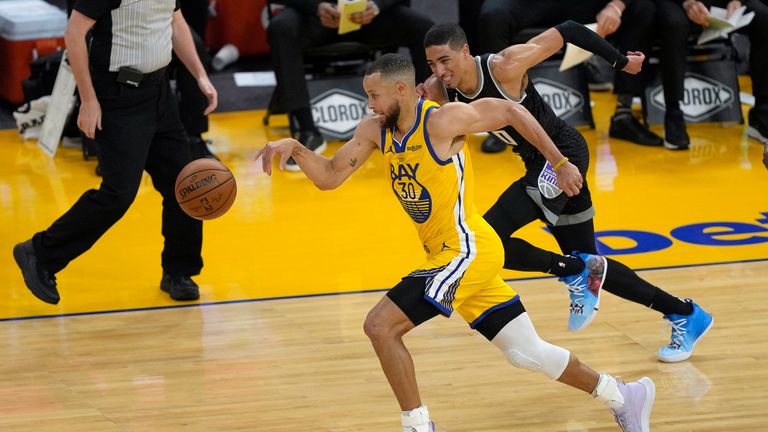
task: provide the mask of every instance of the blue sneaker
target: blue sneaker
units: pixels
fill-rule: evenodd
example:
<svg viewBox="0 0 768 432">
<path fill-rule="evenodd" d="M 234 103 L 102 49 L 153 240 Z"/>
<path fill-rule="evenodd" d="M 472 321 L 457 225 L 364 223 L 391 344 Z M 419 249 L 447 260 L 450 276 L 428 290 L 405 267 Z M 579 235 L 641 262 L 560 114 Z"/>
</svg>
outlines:
<svg viewBox="0 0 768 432">
<path fill-rule="evenodd" d="M 580 273 L 558 279 L 567 285 L 571 299 L 568 326 L 569 331 L 580 331 L 587 327 L 596 316 L 599 306 L 601 290 L 607 273 L 607 261 L 603 256 L 574 252 L 573 254 L 582 260 L 585 264 L 585 269 Z"/>
<path fill-rule="evenodd" d="M 665 315 L 664 318 L 671 323 L 672 327 L 671 341 L 668 345 L 661 348 L 658 352 L 658 357 L 661 362 L 678 362 L 686 360 L 690 357 L 696 344 L 707 332 L 713 325 L 713 317 L 690 299 L 685 299 L 685 301 L 691 303 L 694 311 L 689 315 L 681 315 L 677 314 Z"/>
</svg>

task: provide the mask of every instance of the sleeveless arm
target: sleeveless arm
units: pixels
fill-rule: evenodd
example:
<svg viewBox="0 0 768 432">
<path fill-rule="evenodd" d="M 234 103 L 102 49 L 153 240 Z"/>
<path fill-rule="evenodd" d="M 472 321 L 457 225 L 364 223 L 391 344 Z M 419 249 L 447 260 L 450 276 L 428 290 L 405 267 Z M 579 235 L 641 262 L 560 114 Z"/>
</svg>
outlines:
<svg viewBox="0 0 768 432">
<path fill-rule="evenodd" d="M 328 190 L 337 188 L 363 164 L 378 147 L 376 141 L 380 136 L 380 130 L 376 118 L 368 117 L 361 122 L 356 130 L 354 136 L 337 151 L 331 159 L 310 151 L 295 139 L 289 138 L 271 142 L 258 152 L 255 159 L 262 158 L 262 167 L 267 174 L 271 176 L 272 168 L 272 162 L 275 156 L 280 156 L 279 164 L 282 169 L 288 158 L 293 157 L 305 175 L 321 190 Z"/>
</svg>

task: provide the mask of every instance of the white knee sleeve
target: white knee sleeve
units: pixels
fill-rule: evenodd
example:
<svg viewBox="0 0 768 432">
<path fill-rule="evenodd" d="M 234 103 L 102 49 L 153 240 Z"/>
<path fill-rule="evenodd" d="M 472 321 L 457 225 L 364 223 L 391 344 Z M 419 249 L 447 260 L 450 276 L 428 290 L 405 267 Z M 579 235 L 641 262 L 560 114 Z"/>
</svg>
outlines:
<svg viewBox="0 0 768 432">
<path fill-rule="evenodd" d="M 570 356 L 569 351 L 549 343 L 539 338 L 526 311 L 511 321 L 496 335 L 492 341 L 502 352 L 513 366 L 543 373 L 551 379 L 556 379 L 560 377 L 567 366 Z"/>
</svg>

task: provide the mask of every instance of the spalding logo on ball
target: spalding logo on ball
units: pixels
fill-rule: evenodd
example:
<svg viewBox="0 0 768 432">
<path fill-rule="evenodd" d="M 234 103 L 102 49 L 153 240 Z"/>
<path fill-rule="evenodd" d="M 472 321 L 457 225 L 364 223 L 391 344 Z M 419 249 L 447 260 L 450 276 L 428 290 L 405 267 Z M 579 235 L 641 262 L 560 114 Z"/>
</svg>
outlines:
<svg viewBox="0 0 768 432">
<path fill-rule="evenodd" d="M 176 198 L 182 210 L 188 215 L 196 219 L 205 220 L 217 218 L 224 214 L 233 205 L 237 191 L 236 181 L 230 170 L 223 164 L 217 160 L 209 158 L 193 160 L 183 168 L 177 178 L 175 188 Z"/>
</svg>

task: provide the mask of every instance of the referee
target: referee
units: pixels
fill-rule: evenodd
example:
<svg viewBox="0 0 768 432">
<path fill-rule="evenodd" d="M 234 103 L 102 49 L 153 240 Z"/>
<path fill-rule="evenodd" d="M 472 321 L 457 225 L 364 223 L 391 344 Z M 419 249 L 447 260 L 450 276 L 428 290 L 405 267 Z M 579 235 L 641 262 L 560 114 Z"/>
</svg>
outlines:
<svg viewBox="0 0 768 432">
<path fill-rule="evenodd" d="M 216 109 L 217 95 L 197 55 L 189 28 L 180 11 L 177 0 L 76 0 L 65 35 L 65 39 L 71 65 L 82 102 L 77 123 L 85 135 L 98 143 L 103 176 L 99 190 L 87 190 L 72 207 L 46 230 L 35 234 L 33 238 L 14 247 L 14 256 L 23 274 L 26 285 L 39 300 L 53 304 L 59 301 L 55 275 L 92 246 L 127 210 L 135 198 L 144 170 L 150 174 L 154 186 L 163 197 L 162 231 L 165 241 L 161 259 L 163 271 L 161 286 L 174 300 L 195 300 L 199 298 L 199 288 L 191 278 L 202 270 L 202 223 L 183 214 L 175 199 L 174 184 L 178 173 L 191 159 L 188 142 L 166 74 L 173 51 L 197 80 L 198 86 L 209 102 L 205 115 Z M 86 33 L 92 29 L 91 45 L 86 46 Z"/>
</svg>

